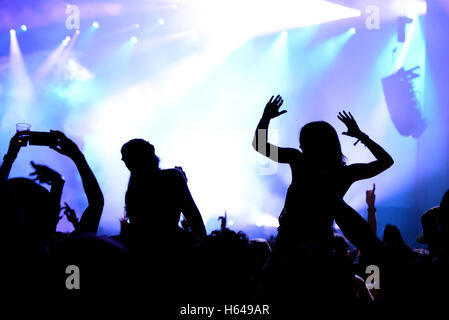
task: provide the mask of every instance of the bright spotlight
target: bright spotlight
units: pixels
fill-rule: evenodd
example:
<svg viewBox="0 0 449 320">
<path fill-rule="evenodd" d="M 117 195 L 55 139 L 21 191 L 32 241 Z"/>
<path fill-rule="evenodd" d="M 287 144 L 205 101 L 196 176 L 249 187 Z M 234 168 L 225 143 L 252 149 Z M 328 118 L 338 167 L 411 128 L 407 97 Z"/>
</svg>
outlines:
<svg viewBox="0 0 449 320">
<path fill-rule="evenodd" d="M 92 27 L 96 29 L 100 28 L 99 27 L 99 22 L 96 21 L 92 23 Z"/>
<path fill-rule="evenodd" d="M 195 17 L 195 20 L 198 20 L 197 27 L 205 30 L 207 34 L 211 34 L 215 31 L 219 33 L 238 32 L 239 35 L 244 35 L 248 37 L 277 33 L 283 30 L 297 29 L 301 27 L 320 24 L 327 22 L 354 17 L 359 17 L 363 14 L 360 10 L 347 7 L 323 0 L 307 1 L 281 0 L 275 1 L 258 1 L 258 10 L 254 10 L 253 1 L 243 1 L 244 5 L 238 10 L 243 14 L 236 15 L 234 4 L 237 1 L 196 1 L 199 3 L 208 3 L 207 14 Z M 236 17 L 232 22 L 232 28 L 230 28 L 228 16 Z M 248 23 L 247 16 L 251 16 L 251 23 Z"/>
<path fill-rule="evenodd" d="M 177 4 L 173 4 L 172 7 L 173 10 L 177 10 L 178 9 L 178 5 Z"/>
<path fill-rule="evenodd" d="M 27 27 L 24 23 L 22 26 L 21 24 L 21 30 L 23 31 L 27 31 Z"/>
<path fill-rule="evenodd" d="M 72 39 L 71 38 L 70 36 L 66 36 L 65 40 L 68 42 Z"/>
<path fill-rule="evenodd" d="M 165 20 L 161 18 L 158 20 L 159 25 L 164 25 L 165 24 Z"/>
<path fill-rule="evenodd" d="M 356 28 L 353 27 L 349 29 L 349 33 L 352 35 L 356 34 Z"/>
<path fill-rule="evenodd" d="M 390 7 L 391 12 L 397 15 L 398 16 L 406 16 L 411 18 L 415 18 L 419 16 L 424 15 L 427 13 L 427 4 L 426 0 L 409 0 L 405 1 L 401 0 L 403 1 L 396 1 L 391 4 L 391 9 Z"/>
<path fill-rule="evenodd" d="M 10 35 L 15 35 L 16 33 L 17 32 L 13 29 L 10 29 Z"/>
<path fill-rule="evenodd" d="M 135 24 L 135 28 L 137 29 L 140 28 L 140 24 Z"/>
<path fill-rule="evenodd" d="M 64 39 L 62 42 L 63 45 L 66 46 L 70 43 L 66 40 L 68 39 Z"/>
<path fill-rule="evenodd" d="M 288 32 L 284 30 L 284 31 L 281 32 L 281 37 L 282 39 L 286 39 L 288 36 Z"/>
<path fill-rule="evenodd" d="M 78 34 L 80 34 L 80 30 L 78 28 L 75 33 Z"/>
<path fill-rule="evenodd" d="M 136 36 L 132 36 L 130 39 L 131 43 L 135 44 L 139 41 L 138 40 Z"/>
<path fill-rule="evenodd" d="M 425 15 L 427 12 L 427 2 L 422 0 L 417 0 L 413 1 L 409 1 L 406 5 L 406 9 L 405 7 L 406 13 L 406 15 L 409 16 L 416 17 L 414 16 Z"/>
</svg>

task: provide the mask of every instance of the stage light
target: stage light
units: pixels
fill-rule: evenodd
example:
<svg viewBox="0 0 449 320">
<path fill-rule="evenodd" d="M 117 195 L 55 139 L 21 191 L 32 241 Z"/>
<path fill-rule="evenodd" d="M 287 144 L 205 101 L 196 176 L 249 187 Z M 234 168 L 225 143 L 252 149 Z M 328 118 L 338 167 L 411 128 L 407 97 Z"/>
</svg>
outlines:
<svg viewBox="0 0 449 320">
<path fill-rule="evenodd" d="M 140 28 L 140 24 L 135 24 L 135 28 L 137 29 Z"/>
<path fill-rule="evenodd" d="M 16 30 L 10 29 L 9 68 L 10 72 L 9 85 L 8 89 L 11 99 L 9 108 L 3 109 L 5 105 L 2 105 L 2 118 L 1 125 L 3 130 L 5 125 L 11 121 L 7 119 L 22 119 L 16 122 L 23 122 L 30 115 L 30 109 L 33 105 L 33 85 L 27 72 L 23 57 L 17 37 Z"/>
<path fill-rule="evenodd" d="M 64 39 L 62 42 L 63 45 L 66 46 L 67 46 L 69 42 L 68 43 L 67 39 Z"/>
<path fill-rule="evenodd" d="M 279 224 L 278 219 L 268 214 L 261 214 L 257 216 L 256 223 L 255 223 L 257 227 L 263 227 L 261 226 L 270 227 L 279 227 Z"/>
<path fill-rule="evenodd" d="M 27 31 L 27 26 L 23 24 L 22 26 L 21 24 L 21 30 L 23 31 Z"/>
<path fill-rule="evenodd" d="M 165 24 L 165 20 L 161 18 L 158 20 L 159 25 L 164 25 Z"/>
<path fill-rule="evenodd" d="M 92 27 L 96 29 L 100 28 L 99 27 L 99 22 L 96 21 L 92 23 Z"/>
<path fill-rule="evenodd" d="M 71 39 L 71 37 L 70 36 L 66 36 L 65 39 L 68 43 Z"/>
<path fill-rule="evenodd" d="M 406 5 L 405 10 L 405 14 L 408 16 L 415 17 L 421 15 L 425 15 L 427 12 L 427 2 L 422 0 L 417 0 L 413 1 L 409 1 Z"/>
<path fill-rule="evenodd" d="M 194 10 L 199 15 L 190 17 L 195 21 L 196 27 L 206 34 L 214 35 L 218 33 L 228 34 L 233 33 L 239 36 L 251 37 L 281 32 L 283 30 L 297 29 L 301 27 L 354 17 L 360 17 L 362 14 L 361 10 L 350 8 L 324 0 L 304 1 L 287 0 L 267 1 L 260 1 L 257 4 L 257 10 L 254 10 L 255 1 L 242 1 L 233 0 L 229 1 L 198 1 L 199 6 Z M 235 5 L 239 4 L 239 14 L 235 14 Z M 233 17 L 231 25 L 229 22 L 229 16 Z M 251 17 L 251 23 L 248 23 L 248 17 Z"/>
<path fill-rule="evenodd" d="M 138 42 L 138 38 L 136 36 L 132 36 L 130 39 L 131 43 L 136 44 Z"/>
<path fill-rule="evenodd" d="M 78 28 L 75 33 L 78 34 L 80 34 L 80 30 Z"/>
<path fill-rule="evenodd" d="M 406 0 L 408 1 L 400 0 L 392 1 L 388 4 L 388 12 L 393 15 L 398 17 L 402 16 L 406 16 L 412 18 L 416 18 L 422 15 L 427 15 L 427 4 L 426 0 Z"/>
<path fill-rule="evenodd" d="M 173 10 L 177 10 L 178 9 L 178 5 L 177 4 L 173 4 L 172 7 Z"/>
<path fill-rule="evenodd" d="M 356 34 L 356 28 L 353 27 L 349 29 L 349 33 L 352 35 Z"/>
</svg>

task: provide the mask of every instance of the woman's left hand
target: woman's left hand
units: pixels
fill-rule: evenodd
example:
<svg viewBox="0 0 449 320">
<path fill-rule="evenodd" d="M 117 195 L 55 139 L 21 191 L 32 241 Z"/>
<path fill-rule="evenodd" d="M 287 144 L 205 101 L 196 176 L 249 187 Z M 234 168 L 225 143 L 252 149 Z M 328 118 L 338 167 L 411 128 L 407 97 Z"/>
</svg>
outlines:
<svg viewBox="0 0 449 320">
<path fill-rule="evenodd" d="M 349 113 L 349 114 L 344 111 L 343 112 L 339 112 L 338 117 L 339 120 L 343 122 L 346 126 L 347 127 L 347 131 L 341 134 L 345 135 L 359 139 L 364 135 L 362 131 L 359 128 L 356 121 L 350 112 Z"/>
</svg>

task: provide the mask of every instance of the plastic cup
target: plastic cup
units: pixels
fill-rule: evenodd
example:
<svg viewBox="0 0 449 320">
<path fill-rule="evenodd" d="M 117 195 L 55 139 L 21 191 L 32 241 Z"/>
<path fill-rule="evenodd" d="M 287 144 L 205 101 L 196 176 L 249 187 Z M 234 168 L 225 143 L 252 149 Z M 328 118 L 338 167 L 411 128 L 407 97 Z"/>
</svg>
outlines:
<svg viewBox="0 0 449 320">
<path fill-rule="evenodd" d="M 17 123 L 16 126 L 16 132 L 29 131 L 30 131 L 31 127 L 31 124 L 25 123 Z"/>
<path fill-rule="evenodd" d="M 31 124 L 25 123 L 17 123 L 16 126 L 16 132 L 29 132 L 31 128 Z M 26 146 L 28 142 L 28 138 L 26 137 L 20 136 L 18 142 L 20 146 Z"/>
</svg>

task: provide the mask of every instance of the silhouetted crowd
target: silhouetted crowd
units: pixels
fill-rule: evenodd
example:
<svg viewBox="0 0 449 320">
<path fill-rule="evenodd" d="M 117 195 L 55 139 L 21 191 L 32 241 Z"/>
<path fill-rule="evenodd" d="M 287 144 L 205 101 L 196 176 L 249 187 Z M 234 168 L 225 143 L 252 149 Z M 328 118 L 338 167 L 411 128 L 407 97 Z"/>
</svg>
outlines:
<svg viewBox="0 0 449 320">
<path fill-rule="evenodd" d="M 221 217 L 221 228 L 207 235 L 202 217 L 189 190 L 187 176 L 181 167 L 161 169 L 153 145 L 142 139 L 132 139 L 121 148 L 122 160 L 130 172 L 128 187 L 124 190 L 125 214 L 120 221 L 121 233 L 112 237 L 96 235 L 104 205 L 103 194 L 95 176 L 78 146 L 61 132 L 37 133 L 30 131 L 19 131 L 13 136 L 0 168 L 0 189 L 3 227 L 2 238 L 3 290 L 10 298 L 22 301 L 30 299 L 74 306 L 95 305 L 99 297 L 108 298 L 129 308 L 148 307 L 166 315 L 160 319 L 208 317 L 209 307 L 211 318 L 243 317 L 291 319 L 299 317 L 306 309 L 319 314 L 342 310 L 348 315 L 358 306 L 371 310 L 384 307 L 411 310 L 415 307 L 430 308 L 443 308 L 448 297 L 449 217 L 449 189 L 442 197 L 441 203 L 422 214 L 422 231 L 416 241 L 427 245 L 427 249 L 412 249 L 405 243 L 398 228 L 392 225 L 385 226 L 382 239 L 377 238 L 375 186 L 366 192 L 368 216 L 367 221 L 342 200 L 353 182 L 376 176 L 393 165 L 393 160 L 387 152 L 360 130 L 352 114 L 344 111 L 337 116 L 349 128 L 343 134 L 362 142 L 377 160 L 372 162 L 347 165 L 335 129 L 324 121 L 309 123 L 302 128 L 299 138 L 299 149 L 277 147 L 268 142 L 269 121 L 287 111 L 278 111 L 284 102 L 279 96 L 269 99 L 254 135 L 253 149 L 274 161 L 291 165 L 292 179 L 280 217 L 277 237 L 269 239 L 250 239 L 242 232 L 235 232 L 227 227 L 227 216 Z M 71 159 L 79 173 L 89 206 L 79 215 L 67 203 L 60 205 L 65 180 L 59 173 L 44 165 L 31 162 L 34 180 L 27 178 L 9 178 L 10 170 L 21 149 L 38 138 L 46 137 L 40 143 Z M 57 225 L 64 214 L 75 229 L 71 234 L 57 232 Z M 334 229 L 334 221 L 339 227 L 338 231 Z M 49 190 L 40 184 L 50 185 Z"/>
</svg>

